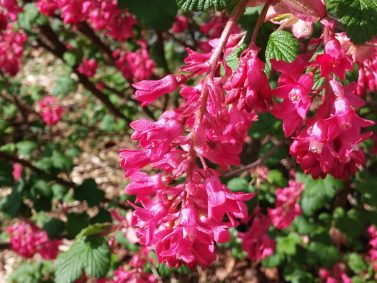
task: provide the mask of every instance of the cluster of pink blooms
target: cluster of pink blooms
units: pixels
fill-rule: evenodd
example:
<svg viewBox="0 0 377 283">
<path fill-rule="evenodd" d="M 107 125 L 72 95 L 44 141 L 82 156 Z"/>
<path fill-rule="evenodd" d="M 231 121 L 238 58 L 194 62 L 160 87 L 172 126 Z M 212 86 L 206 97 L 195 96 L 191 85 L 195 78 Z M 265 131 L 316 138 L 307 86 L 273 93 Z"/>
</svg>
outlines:
<svg viewBox="0 0 377 283">
<path fill-rule="evenodd" d="M 303 190 L 304 185 L 294 180 L 290 180 L 288 188 L 278 188 L 276 191 L 276 195 L 275 208 L 268 209 L 268 215 L 262 214 L 259 207 L 256 208 L 253 215 L 250 229 L 245 233 L 239 233 L 239 237 L 241 238 L 243 248 L 247 253 L 249 258 L 254 261 L 260 261 L 274 253 L 276 245 L 275 241 L 269 237 L 268 232 L 270 226 L 272 225 L 276 228 L 281 230 L 289 227 L 297 216 L 301 215 L 301 208 L 298 202 L 298 200 Z"/>
<path fill-rule="evenodd" d="M 97 70 L 98 65 L 96 60 L 94 59 L 84 59 L 77 69 L 78 71 L 79 72 L 89 78 L 93 77 L 95 74 Z"/>
<path fill-rule="evenodd" d="M 12 24 L 8 24 L 6 29 L 0 32 L 0 71 L 1 71 L 11 76 L 15 76 L 18 72 L 20 68 L 22 57 L 24 50 L 24 45 L 27 39 L 26 34 L 21 31 L 14 31 Z"/>
<path fill-rule="evenodd" d="M 177 16 L 175 21 L 172 27 L 171 28 L 171 32 L 176 33 L 181 33 L 185 31 L 189 28 L 189 19 L 184 16 L 181 15 Z"/>
<path fill-rule="evenodd" d="M 146 248 L 141 248 L 138 253 L 133 256 L 130 261 L 129 264 L 131 268 L 130 270 L 126 270 L 122 265 L 116 270 L 114 272 L 112 279 L 100 279 L 95 282 L 100 283 L 155 283 L 159 282 L 155 276 L 144 271 L 144 268 L 147 263 L 153 264 L 153 262 L 149 256 L 150 250 Z"/>
<path fill-rule="evenodd" d="M 55 259 L 59 252 L 59 246 L 62 242 L 59 240 L 50 240 L 46 232 L 40 229 L 34 224 L 30 222 L 23 221 L 15 224 L 7 228 L 7 232 L 9 236 L 12 249 L 18 254 L 24 257 L 29 258 L 33 257 L 34 255 L 38 254 L 44 259 Z"/>
<path fill-rule="evenodd" d="M 346 72 L 353 69 L 353 58 L 343 49 L 331 22 L 322 20 L 325 36 L 310 41 L 306 50 L 292 63 L 272 60 L 272 69 L 279 74 L 278 86 L 273 90 L 264 71 L 265 63 L 258 57 L 259 49 L 253 42 L 241 55 L 238 68 L 233 72 L 223 59 L 233 52 L 242 42 L 243 35 L 235 25 L 226 27 L 227 36 L 218 38 L 225 25 L 221 16 L 212 18 L 210 23 L 201 26 L 201 31 L 211 39 L 202 54 L 189 49 L 185 64 L 176 75 L 168 75 L 162 79 L 154 81 L 146 80 L 133 84 L 136 90 L 136 99 L 146 106 L 166 94 L 178 91 L 184 101 L 180 107 L 164 112 L 156 122 L 145 119 L 134 121 L 129 125 L 135 130 L 131 138 L 139 143 L 139 149 L 125 149 L 120 152 L 121 164 L 131 181 L 125 190 L 127 194 L 136 195 L 135 209 L 132 224 L 136 226 L 140 243 L 155 250 L 159 261 L 167 263 L 170 267 L 182 264 L 207 266 L 215 260 L 215 244 L 230 240 L 228 229 L 248 219 L 245 203 L 253 194 L 233 193 L 220 182 L 221 171 L 240 164 L 239 157 L 251 126 L 259 113 L 270 112 L 282 121 L 285 136 L 294 138 L 289 152 L 305 172 L 317 178 L 330 174 L 341 179 L 349 179 L 364 162 L 366 157 L 358 145 L 372 134 L 361 131 L 375 123 L 359 116 L 356 111 L 365 103 L 358 94 L 356 84 L 342 85 L 337 79 L 344 80 Z M 267 216 L 255 211 L 251 230 L 242 236 L 244 248 L 252 259 L 261 259 L 273 253 L 274 243 L 267 234 L 270 223 L 279 229 L 287 228 L 301 211 L 297 201 L 303 189 L 303 185 L 292 180 L 287 189 L 277 189 L 276 208 L 270 209 Z M 302 5 L 289 0 L 278 3 L 300 20 L 311 24 L 326 17 L 326 8 L 321 0 L 307 1 Z M 320 89 L 314 89 L 314 78 L 317 71 L 324 81 Z M 324 53 L 311 58 L 321 44 L 325 47 Z M 149 175 L 141 170 L 146 166 L 153 171 L 155 175 Z M 198 81 L 195 85 L 185 83 L 195 77 Z M 219 45 L 223 50 L 218 55 Z"/>
<path fill-rule="evenodd" d="M 50 126 L 56 125 L 61 119 L 63 115 L 65 110 L 63 106 L 59 105 L 59 102 L 56 97 L 52 96 L 45 96 L 43 99 L 38 102 L 39 113 L 42 117 L 45 123 Z"/>
<path fill-rule="evenodd" d="M 155 65 L 154 61 L 150 57 L 148 51 L 146 42 L 140 40 L 138 43 L 140 48 L 133 52 L 129 51 L 122 51 L 119 49 L 114 52 L 113 56 L 115 60 L 115 64 L 125 78 L 130 82 L 144 80 L 148 79 L 152 76 L 154 71 Z"/>
<path fill-rule="evenodd" d="M 373 264 L 374 270 L 377 271 L 377 230 L 374 226 L 370 226 L 368 229 L 368 233 L 370 238 L 369 245 L 371 246 L 371 250 L 370 248 L 369 253 L 370 259 Z"/>
<path fill-rule="evenodd" d="M 47 16 L 52 16 L 59 10 L 62 18 L 65 24 L 71 24 L 76 25 L 86 20 L 96 31 L 103 31 L 116 40 L 122 41 L 134 36 L 133 27 L 138 21 L 126 11 L 120 10 L 117 4 L 117 0 L 38 0 L 36 4 L 41 13 Z"/>
<path fill-rule="evenodd" d="M 13 165 L 13 169 L 12 174 L 15 181 L 17 182 L 21 179 L 22 175 L 22 171 L 23 169 L 21 164 L 19 163 L 14 163 Z"/>
<path fill-rule="evenodd" d="M 319 273 L 320 279 L 321 277 L 321 282 L 326 283 L 352 283 L 352 279 L 351 278 L 347 276 L 344 266 L 340 264 L 335 264 L 332 268 L 331 270 L 324 269 L 320 269 Z"/>
</svg>

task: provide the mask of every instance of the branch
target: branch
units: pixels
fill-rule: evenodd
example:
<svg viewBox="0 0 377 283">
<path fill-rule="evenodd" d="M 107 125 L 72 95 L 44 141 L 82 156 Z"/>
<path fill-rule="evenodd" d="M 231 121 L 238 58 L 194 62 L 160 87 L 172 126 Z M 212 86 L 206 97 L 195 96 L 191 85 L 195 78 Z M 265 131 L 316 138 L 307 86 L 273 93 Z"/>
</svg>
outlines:
<svg viewBox="0 0 377 283">
<path fill-rule="evenodd" d="M 25 167 L 26 167 L 39 174 L 44 176 L 50 180 L 52 180 L 58 183 L 68 187 L 74 187 L 75 183 L 66 180 L 58 177 L 47 172 L 37 167 L 30 162 L 24 159 L 18 158 L 20 157 L 15 156 L 2 152 L 0 152 L 0 158 L 3 159 L 10 161 L 14 163 L 18 163 Z"/>
<path fill-rule="evenodd" d="M 49 24 L 45 24 L 39 26 L 42 36 L 38 41 L 43 48 L 52 53 L 58 58 L 64 62 L 64 54 L 67 50 L 66 46 L 61 42 Z M 110 112 L 115 116 L 121 118 L 125 120 L 129 123 L 130 119 L 119 110 L 103 92 L 96 87 L 87 77 L 78 72 L 77 68 L 73 66 L 73 71 L 78 77 L 80 83 L 88 90 L 107 107 Z"/>
<path fill-rule="evenodd" d="M 223 177 L 226 178 L 232 177 L 236 175 L 238 175 L 243 172 L 254 168 L 262 164 L 269 158 L 277 152 L 277 150 L 281 148 L 287 142 L 283 141 L 285 142 L 279 142 L 272 147 L 267 153 L 252 163 L 247 165 L 242 166 L 239 168 L 232 171 L 227 172 L 223 174 Z"/>
</svg>

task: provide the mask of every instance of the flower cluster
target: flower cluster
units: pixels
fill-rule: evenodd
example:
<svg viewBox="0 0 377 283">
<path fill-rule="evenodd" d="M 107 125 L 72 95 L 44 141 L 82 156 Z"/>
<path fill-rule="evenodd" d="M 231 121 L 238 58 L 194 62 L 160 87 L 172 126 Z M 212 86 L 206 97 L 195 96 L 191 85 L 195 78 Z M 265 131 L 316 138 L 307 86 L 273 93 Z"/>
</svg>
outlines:
<svg viewBox="0 0 377 283">
<path fill-rule="evenodd" d="M 98 65 L 95 59 L 84 59 L 77 69 L 80 73 L 90 78 L 94 76 L 97 70 Z"/>
<path fill-rule="evenodd" d="M 153 74 L 155 66 L 154 61 L 150 57 L 148 51 L 146 42 L 140 40 L 138 43 L 140 48 L 133 52 L 129 51 L 122 51 L 119 49 L 114 52 L 113 56 L 115 60 L 115 64 L 122 74 L 127 80 L 132 82 L 137 81 L 149 79 Z"/>
<path fill-rule="evenodd" d="M 369 244 L 371 248 L 369 251 L 369 255 L 371 260 L 373 264 L 374 270 L 376 270 L 377 272 L 377 230 L 374 226 L 370 226 L 368 229 L 368 233 L 370 238 Z"/>
<path fill-rule="evenodd" d="M 20 222 L 8 227 L 7 232 L 10 238 L 10 242 L 13 250 L 18 254 L 26 258 L 30 258 L 39 253 L 41 257 L 45 259 L 55 259 L 59 252 L 58 248 L 61 243 L 61 240 L 50 240 L 46 232 L 38 228 L 35 224 L 29 222 Z"/>
<path fill-rule="evenodd" d="M 39 112 L 43 119 L 46 124 L 50 126 L 56 125 L 61 119 L 64 113 L 64 107 L 60 106 L 58 100 L 53 96 L 46 96 L 42 99 L 38 103 Z"/>
<path fill-rule="evenodd" d="M 276 189 L 276 195 L 275 208 L 268 210 L 268 214 L 273 224 L 276 228 L 281 230 L 286 228 L 291 225 L 295 218 L 301 214 L 301 207 L 297 202 L 304 188 L 304 184 L 291 180 L 289 183 L 289 187 L 282 189 Z"/>
<path fill-rule="evenodd" d="M 21 62 L 24 51 L 24 45 L 27 39 L 26 34 L 21 31 L 14 31 L 12 24 L 7 24 L 7 28 L 0 33 L 0 71 L 1 71 L 11 76 L 15 76 L 20 69 Z"/>
<path fill-rule="evenodd" d="M 319 273 L 320 279 L 321 277 L 321 282 L 326 283 L 352 283 L 352 278 L 348 277 L 344 269 L 345 269 L 343 265 L 339 264 L 335 264 L 332 268 L 331 270 L 324 269 L 320 269 Z"/>
<path fill-rule="evenodd" d="M 116 0 L 47 0 L 38 0 L 36 4 L 42 14 L 49 16 L 54 15 L 59 9 L 61 13 L 61 16 L 65 24 L 71 24 L 76 25 L 86 20 L 96 31 L 104 31 L 109 36 L 110 36 L 116 40 L 122 41 L 134 36 L 133 35 L 133 27 L 138 21 L 126 11 L 120 10 Z"/>
</svg>

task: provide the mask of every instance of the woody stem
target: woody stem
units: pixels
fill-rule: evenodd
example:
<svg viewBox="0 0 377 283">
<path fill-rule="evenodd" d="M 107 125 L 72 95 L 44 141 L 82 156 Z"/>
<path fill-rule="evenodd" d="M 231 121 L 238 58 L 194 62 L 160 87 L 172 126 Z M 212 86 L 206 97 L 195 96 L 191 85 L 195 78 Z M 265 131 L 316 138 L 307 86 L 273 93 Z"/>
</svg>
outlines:
<svg viewBox="0 0 377 283">
<path fill-rule="evenodd" d="M 206 108 L 208 97 L 208 81 L 212 80 L 218 67 L 218 64 L 222 56 L 224 50 L 228 41 L 230 35 L 233 28 L 244 11 L 248 0 L 242 0 L 237 7 L 233 10 L 232 14 L 227 23 L 222 33 L 217 45 L 208 61 L 209 66 L 209 70 L 207 75 L 204 80 L 202 89 L 200 97 L 200 109 L 196 113 L 195 123 L 193 129 L 189 154 L 191 162 L 188 169 L 187 174 L 188 178 L 191 178 L 196 160 L 195 146 L 197 142 L 197 136 L 196 131 L 202 121 Z"/>
</svg>

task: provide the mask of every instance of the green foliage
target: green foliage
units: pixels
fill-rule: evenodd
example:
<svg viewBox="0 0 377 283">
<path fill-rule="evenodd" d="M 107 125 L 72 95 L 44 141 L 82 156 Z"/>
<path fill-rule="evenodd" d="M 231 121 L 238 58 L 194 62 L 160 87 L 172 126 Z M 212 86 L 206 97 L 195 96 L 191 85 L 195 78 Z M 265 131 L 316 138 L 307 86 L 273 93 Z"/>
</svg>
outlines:
<svg viewBox="0 0 377 283">
<path fill-rule="evenodd" d="M 304 183 L 305 187 L 302 197 L 301 205 L 303 213 L 308 216 L 313 215 L 317 211 L 322 208 L 332 200 L 335 196 L 337 191 L 342 187 L 342 183 L 329 176 L 322 180 L 322 179 L 315 180 L 308 176 L 300 174 L 298 178 L 299 181 Z"/>
<path fill-rule="evenodd" d="M 137 17 L 142 24 L 150 28 L 160 31 L 165 31 L 169 29 L 173 23 L 175 19 L 177 12 L 178 8 L 175 0 L 166 0 L 162 1 L 148 0 L 118 0 L 118 5 L 122 8 L 127 9 Z"/>
<path fill-rule="evenodd" d="M 76 187 L 74 191 L 74 195 L 75 199 L 82 201 L 86 201 L 88 204 L 88 206 L 92 207 L 99 204 L 99 203 L 103 201 L 105 195 L 103 191 L 99 189 L 94 179 L 86 179 L 82 184 Z"/>
<path fill-rule="evenodd" d="M 233 7 L 234 5 L 234 1 L 230 0 L 176 0 L 179 8 L 180 8 L 185 11 L 206 11 L 212 8 L 214 8 L 217 10 L 223 10 L 229 7 Z"/>
<path fill-rule="evenodd" d="M 53 273 L 53 267 L 51 262 L 24 262 L 15 270 L 10 274 L 7 282 L 10 283 L 53 283 L 52 277 Z"/>
<path fill-rule="evenodd" d="M 232 178 L 227 184 L 228 188 L 233 191 L 238 192 L 247 192 L 249 187 L 248 181 L 243 178 Z"/>
<path fill-rule="evenodd" d="M 373 36 L 377 35 L 377 0 L 331 0 L 331 7 L 338 17 L 346 30 L 347 34 L 355 44 L 362 44 L 367 41 L 371 40 Z"/>
<path fill-rule="evenodd" d="M 55 95 L 67 95 L 75 90 L 77 86 L 76 81 L 69 76 L 67 74 L 66 76 L 62 76 L 58 78 L 52 90 L 52 94 Z"/>
<path fill-rule="evenodd" d="M 60 254 L 56 263 L 56 283 L 71 283 L 80 278 L 84 271 L 88 276 L 92 276 L 98 278 L 106 276 L 110 265 L 110 256 L 111 252 L 106 239 L 99 236 L 90 236 L 88 237 L 84 237 L 77 239 L 73 245 L 65 252 Z"/>
<path fill-rule="evenodd" d="M 282 60 L 287 62 L 291 62 L 295 60 L 300 51 L 299 41 L 289 32 L 285 31 L 274 31 L 270 36 L 267 46 L 265 54 L 266 58 L 266 73 L 269 74 L 271 70 L 271 59 Z"/>
</svg>

